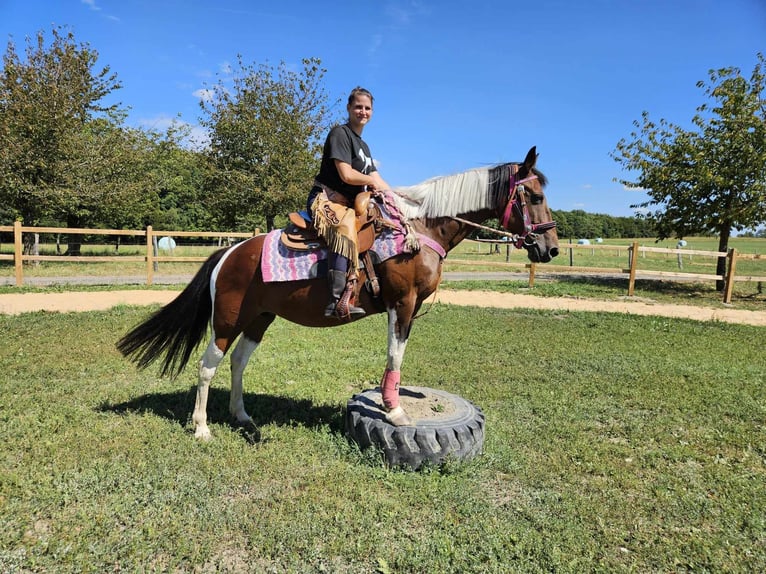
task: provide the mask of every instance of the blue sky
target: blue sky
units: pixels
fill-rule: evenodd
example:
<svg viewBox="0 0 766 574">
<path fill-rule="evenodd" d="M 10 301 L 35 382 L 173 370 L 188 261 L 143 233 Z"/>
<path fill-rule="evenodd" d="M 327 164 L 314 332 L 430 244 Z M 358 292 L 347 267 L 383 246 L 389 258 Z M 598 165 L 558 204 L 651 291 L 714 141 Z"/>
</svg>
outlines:
<svg viewBox="0 0 766 574">
<path fill-rule="evenodd" d="M 472 0 L 389 0 L 352 2 L 211 0 L 0 0 L 0 28 L 4 49 L 9 38 L 22 54 L 26 38 L 43 29 L 48 38 L 52 25 L 68 25 L 79 42 L 88 42 L 99 54 L 99 66 L 109 65 L 123 84 L 118 99 L 130 109 L 130 124 L 163 129 L 175 116 L 194 126 L 200 118 L 199 99 L 204 89 L 226 75 L 240 53 L 247 64 L 279 63 L 298 68 L 302 58 L 317 57 L 326 69 L 325 86 L 332 99 L 345 98 L 352 87 L 362 85 L 375 94 L 375 114 L 364 135 L 385 179 L 392 185 L 410 185 L 426 179 L 505 161 L 521 160 L 533 144 L 540 154 L 538 166 L 549 177 L 548 198 L 552 208 L 632 216 L 630 205 L 644 200 L 644 193 L 626 190 L 613 180 L 626 175 L 609 155 L 621 138 L 627 138 L 645 109 L 655 121 L 663 118 L 686 127 L 705 97 L 695 83 L 707 79 L 710 68 L 737 66 L 748 79 L 756 63 L 756 52 L 766 52 L 766 0 Z"/>
</svg>

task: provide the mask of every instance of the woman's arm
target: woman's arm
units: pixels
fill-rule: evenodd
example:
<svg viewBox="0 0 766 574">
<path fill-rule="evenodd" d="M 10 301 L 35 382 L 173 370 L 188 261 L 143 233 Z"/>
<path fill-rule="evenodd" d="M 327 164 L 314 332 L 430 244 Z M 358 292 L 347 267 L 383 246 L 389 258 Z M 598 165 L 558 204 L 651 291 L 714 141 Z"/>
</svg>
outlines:
<svg viewBox="0 0 766 574">
<path fill-rule="evenodd" d="M 375 181 L 373 189 L 378 191 L 389 190 L 392 188 L 383 180 L 378 171 L 373 171 L 370 175 Z"/>
<path fill-rule="evenodd" d="M 372 190 L 385 190 L 390 188 L 377 171 L 373 171 L 370 175 L 366 175 L 358 171 L 353 169 L 351 165 L 335 158 L 334 162 L 339 175 L 344 182 L 350 185 L 359 186 L 363 185 L 367 186 Z"/>
</svg>

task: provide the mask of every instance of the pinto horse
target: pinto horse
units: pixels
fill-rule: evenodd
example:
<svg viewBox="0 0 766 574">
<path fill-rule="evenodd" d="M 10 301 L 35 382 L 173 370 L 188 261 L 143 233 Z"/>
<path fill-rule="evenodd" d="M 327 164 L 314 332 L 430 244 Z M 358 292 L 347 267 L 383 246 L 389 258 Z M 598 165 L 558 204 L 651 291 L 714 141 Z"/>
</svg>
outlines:
<svg viewBox="0 0 766 574">
<path fill-rule="evenodd" d="M 399 209 L 420 239 L 420 250 L 395 256 L 373 266 L 380 282 L 380 300 L 375 300 L 365 289 L 361 290 L 357 303 L 370 315 L 385 311 L 388 315 L 388 346 L 386 367 L 380 383 L 387 421 L 395 426 L 411 425 L 412 421 L 399 404 L 400 370 L 413 321 L 423 302 L 434 293 L 441 279 L 443 258 L 472 231 L 473 225 L 496 217 L 512 236 L 516 246 L 525 248 L 532 262 L 548 262 L 558 254 L 558 237 L 543 191 L 547 179 L 536 168 L 537 152 L 533 146 L 522 163 L 508 163 L 429 180 L 417 185 L 394 190 Z M 253 424 L 243 402 L 243 372 L 252 354 L 260 344 L 267 329 L 277 316 L 301 325 L 313 327 L 332 327 L 340 324 L 338 318 L 324 318 L 325 304 L 329 296 L 327 282 L 324 277 L 286 282 L 264 282 L 261 264 L 265 235 L 259 235 L 226 249 L 220 250 L 211 255 L 181 294 L 127 334 L 117 343 L 118 350 L 144 368 L 162 356 L 162 374 L 179 375 L 211 325 L 212 335 L 200 361 L 196 401 L 192 418 L 197 439 L 210 439 L 206 409 L 210 383 L 222 359 L 239 336 L 239 340 L 231 355 L 231 380 L 230 411 L 239 425 Z M 367 277 L 363 268 L 360 272 L 360 285 Z"/>
</svg>

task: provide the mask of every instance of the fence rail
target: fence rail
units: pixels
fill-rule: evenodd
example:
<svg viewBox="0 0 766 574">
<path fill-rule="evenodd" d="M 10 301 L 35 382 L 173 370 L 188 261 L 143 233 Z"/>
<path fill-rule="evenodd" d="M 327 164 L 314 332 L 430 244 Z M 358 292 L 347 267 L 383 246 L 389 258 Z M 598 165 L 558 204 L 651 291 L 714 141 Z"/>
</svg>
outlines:
<svg viewBox="0 0 766 574">
<path fill-rule="evenodd" d="M 628 295 L 632 296 L 635 291 L 635 283 L 637 279 L 657 280 L 670 279 L 712 281 L 724 281 L 723 302 L 731 303 L 734 282 L 750 282 L 761 283 L 766 282 L 766 276 L 736 275 L 736 262 L 742 260 L 757 260 L 766 259 L 765 255 L 752 253 L 742 254 L 731 248 L 728 252 L 672 248 L 646 247 L 634 242 L 630 245 L 576 244 L 571 243 L 560 245 L 561 250 L 569 253 L 570 265 L 543 264 L 541 268 L 536 263 L 525 263 L 524 268 L 528 271 L 529 286 L 533 287 L 538 269 L 543 269 L 546 274 L 569 274 L 578 273 L 608 275 L 628 275 Z M 639 259 L 645 257 L 647 253 L 663 253 L 669 255 L 676 255 L 679 259 L 683 256 L 697 256 L 713 258 L 727 258 L 726 274 L 692 273 L 677 271 L 664 271 L 639 268 Z M 574 250 L 590 250 L 593 254 L 597 250 L 607 250 L 616 251 L 619 256 L 623 250 L 629 254 L 629 268 L 574 266 L 573 261 Z M 481 239 L 476 242 L 490 245 L 490 252 L 500 253 L 500 247 L 504 245 L 506 249 L 506 265 L 516 267 L 521 265 L 510 263 L 510 256 L 514 248 L 507 240 Z M 452 263 L 472 265 L 487 265 L 483 262 L 452 259 Z"/>
<path fill-rule="evenodd" d="M 146 262 L 146 285 L 152 285 L 157 264 L 163 262 L 202 262 L 208 258 L 200 256 L 158 256 L 157 238 L 161 236 L 209 238 L 250 238 L 260 232 L 256 229 L 253 233 L 230 232 L 176 231 L 154 231 L 151 225 L 142 230 L 128 230 L 24 226 L 18 221 L 12 226 L 0 226 L 0 232 L 12 232 L 14 237 L 14 254 L 0 254 L 0 260 L 14 261 L 15 286 L 23 286 L 23 263 L 36 261 L 97 262 Z M 725 285 L 723 299 L 727 303 L 731 302 L 734 281 L 766 283 L 766 277 L 749 275 L 735 275 L 737 260 L 758 260 L 766 258 L 760 254 L 742 254 L 731 248 L 728 252 L 670 248 L 644 247 L 635 242 L 630 245 L 594 245 L 562 244 L 561 249 L 569 252 L 570 266 L 544 264 L 545 273 L 561 273 L 616 274 L 628 276 L 628 295 L 634 295 L 636 279 L 660 280 L 669 278 L 686 280 L 723 281 Z M 23 254 L 23 233 L 81 235 L 129 236 L 145 238 L 145 254 L 136 256 L 123 255 L 105 256 L 31 255 Z M 691 255 L 714 258 L 726 258 L 727 262 L 725 275 L 639 269 L 638 262 L 639 256 L 646 257 L 646 253 L 658 253 L 673 254 L 679 257 Z M 616 250 L 619 256 L 623 250 L 629 254 L 629 268 L 573 266 L 573 253 L 575 249 L 582 250 Z M 510 263 L 510 254 L 514 249 L 510 242 L 502 240 L 478 240 L 498 252 L 501 245 L 506 246 L 506 266 L 523 267 L 519 264 Z M 529 286 L 533 288 L 538 267 L 534 262 L 522 266 L 528 270 Z M 451 259 L 452 263 L 464 265 L 486 265 L 487 262 Z M 492 265 L 504 265 L 496 262 Z"/>
<path fill-rule="evenodd" d="M 252 233 L 234 232 L 154 231 L 152 225 L 143 230 L 128 230 L 73 228 L 43 227 L 24 226 L 19 222 L 15 222 L 13 226 L 0 226 L 0 232 L 14 232 L 14 255 L 0 254 L 0 260 L 14 260 L 15 286 L 23 286 L 23 263 L 29 261 L 104 262 L 118 261 L 123 262 L 146 262 L 146 285 L 153 285 L 155 265 L 160 262 L 197 262 L 206 261 L 206 257 L 193 256 L 183 257 L 158 255 L 157 236 L 190 237 L 223 238 L 249 238 L 259 233 L 257 229 Z M 23 254 L 23 233 L 42 233 L 76 235 L 93 235 L 145 237 L 145 255 L 139 256 L 101 256 L 29 255 Z"/>
</svg>

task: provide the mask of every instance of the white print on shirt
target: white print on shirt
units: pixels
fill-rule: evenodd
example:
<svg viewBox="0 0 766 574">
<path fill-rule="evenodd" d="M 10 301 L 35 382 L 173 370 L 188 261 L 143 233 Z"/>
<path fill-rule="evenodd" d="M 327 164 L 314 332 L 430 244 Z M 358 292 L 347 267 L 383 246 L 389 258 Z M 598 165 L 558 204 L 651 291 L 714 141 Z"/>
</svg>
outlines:
<svg viewBox="0 0 766 574">
<path fill-rule="evenodd" d="M 369 174 L 372 163 L 372 158 L 366 156 L 361 146 L 358 151 L 358 155 L 364 162 L 364 168 L 362 171 L 365 175 Z"/>
</svg>

